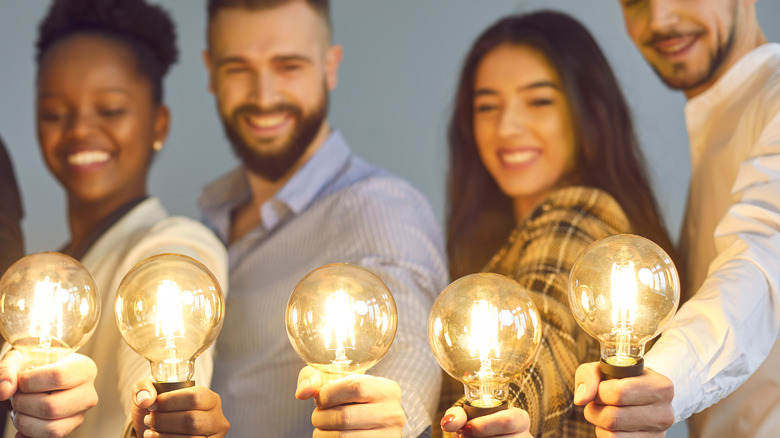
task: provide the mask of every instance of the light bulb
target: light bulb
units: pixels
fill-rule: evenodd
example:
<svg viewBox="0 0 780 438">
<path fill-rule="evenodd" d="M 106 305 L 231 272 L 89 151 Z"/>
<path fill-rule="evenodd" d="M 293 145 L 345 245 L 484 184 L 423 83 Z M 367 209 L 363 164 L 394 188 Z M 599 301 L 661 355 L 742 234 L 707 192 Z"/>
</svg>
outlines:
<svg viewBox="0 0 780 438">
<path fill-rule="evenodd" d="M 569 281 L 569 304 L 574 317 L 585 332 L 599 341 L 601 345 L 601 371 L 608 378 L 618 378 L 641 375 L 643 368 L 643 356 L 646 343 L 661 332 L 669 322 L 677 309 L 680 297 L 680 287 L 678 273 L 671 259 L 658 245 L 643 237 L 627 234 L 620 234 L 601 239 L 588 246 L 577 258 L 572 268 Z"/>
<path fill-rule="evenodd" d="M 193 386 L 194 360 L 213 343 L 221 329 L 224 317 L 224 297 L 218 281 L 208 269 L 195 259 L 179 254 L 160 254 L 148 258 L 140 262 L 127 273 L 117 291 L 115 303 L 115 316 L 121 335 L 130 347 L 150 362 L 152 374 L 158 393 Z"/>
<path fill-rule="evenodd" d="M 11 266 L 0 279 L 0 331 L 8 343 L 23 356 L 23 368 L 34 368 L 55 362 L 83 345 L 95 330 L 100 314 L 100 303 L 97 288 L 91 275 L 79 262 L 64 254 L 53 252 L 41 252 L 24 257 Z"/>
<path fill-rule="evenodd" d="M 336 263 L 317 268 L 302 279 L 291 294 L 286 311 L 286 325 L 289 339 L 297 353 L 307 364 L 321 373 L 325 382 L 351 374 L 364 372 L 379 361 L 387 352 L 394 338 L 397 325 L 397 313 L 393 296 L 382 280 L 364 268 L 352 264 Z"/>
<path fill-rule="evenodd" d="M 541 322 L 535 305 L 525 290 L 515 281 L 502 275 L 491 273 L 478 273 L 465 276 L 451 283 L 439 296 L 434 303 L 429 318 L 428 331 L 429 343 L 440 366 L 450 375 L 464 384 L 466 399 L 465 408 L 469 419 L 507 408 L 508 384 L 520 375 L 536 356 L 541 340 Z"/>
</svg>

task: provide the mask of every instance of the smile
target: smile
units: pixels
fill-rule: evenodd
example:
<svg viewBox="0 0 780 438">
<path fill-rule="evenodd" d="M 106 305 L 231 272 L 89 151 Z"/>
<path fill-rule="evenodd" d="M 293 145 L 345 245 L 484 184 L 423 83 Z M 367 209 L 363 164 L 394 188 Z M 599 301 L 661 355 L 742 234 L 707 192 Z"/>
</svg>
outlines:
<svg viewBox="0 0 780 438">
<path fill-rule="evenodd" d="M 110 156 L 108 152 L 95 150 L 91 150 L 87 151 L 80 151 L 67 155 L 67 163 L 74 166 L 87 166 L 95 164 L 105 163 L 109 160 Z"/>
<path fill-rule="evenodd" d="M 521 149 L 523 150 L 499 151 L 499 159 L 505 164 L 515 166 L 525 164 L 534 160 L 542 153 L 536 149 Z"/>
<path fill-rule="evenodd" d="M 272 129 L 277 128 L 283 125 L 288 119 L 287 113 L 282 113 L 280 114 L 267 115 L 257 116 L 245 116 L 247 123 L 252 127 L 258 129 Z"/>
<path fill-rule="evenodd" d="M 655 41 L 651 46 L 661 55 L 667 57 L 673 57 L 685 54 L 695 43 L 698 39 L 698 35 L 690 35 L 688 36 L 684 36 L 671 38 Z"/>
</svg>

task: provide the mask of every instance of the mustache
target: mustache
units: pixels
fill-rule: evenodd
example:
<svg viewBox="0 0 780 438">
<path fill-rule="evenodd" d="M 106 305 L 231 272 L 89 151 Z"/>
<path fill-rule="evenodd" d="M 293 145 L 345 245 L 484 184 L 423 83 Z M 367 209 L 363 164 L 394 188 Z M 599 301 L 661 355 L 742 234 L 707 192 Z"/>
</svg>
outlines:
<svg viewBox="0 0 780 438">
<path fill-rule="evenodd" d="M 300 115 L 301 111 L 299 107 L 289 103 L 282 103 L 271 106 L 272 107 L 263 108 L 256 104 L 252 103 L 245 103 L 233 110 L 232 115 L 234 119 L 243 115 L 256 116 L 260 116 L 283 112 L 289 112 L 295 114 L 296 116 Z"/>
<path fill-rule="evenodd" d="M 671 39 L 676 38 L 682 38 L 691 36 L 695 36 L 697 34 L 692 32 L 684 33 L 679 31 L 673 30 L 665 32 L 655 32 L 651 35 L 649 39 L 645 41 L 645 45 L 653 45 L 660 42 Z"/>
</svg>

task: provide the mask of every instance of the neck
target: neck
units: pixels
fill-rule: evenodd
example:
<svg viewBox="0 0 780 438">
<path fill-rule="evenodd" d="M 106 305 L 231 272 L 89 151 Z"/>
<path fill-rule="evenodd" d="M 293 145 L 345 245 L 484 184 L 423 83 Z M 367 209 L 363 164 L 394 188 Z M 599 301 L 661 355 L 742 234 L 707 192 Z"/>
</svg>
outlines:
<svg viewBox="0 0 780 438">
<path fill-rule="evenodd" d="M 530 196 L 517 197 L 512 199 L 515 219 L 515 223 L 518 224 L 524 220 L 545 200 L 549 192 Z"/>
<path fill-rule="evenodd" d="M 138 197 L 144 196 L 144 192 L 135 197 L 110 202 L 86 202 L 68 197 L 68 218 L 70 234 L 70 248 L 78 248 L 100 225 L 104 221 L 126 203 Z"/>
</svg>

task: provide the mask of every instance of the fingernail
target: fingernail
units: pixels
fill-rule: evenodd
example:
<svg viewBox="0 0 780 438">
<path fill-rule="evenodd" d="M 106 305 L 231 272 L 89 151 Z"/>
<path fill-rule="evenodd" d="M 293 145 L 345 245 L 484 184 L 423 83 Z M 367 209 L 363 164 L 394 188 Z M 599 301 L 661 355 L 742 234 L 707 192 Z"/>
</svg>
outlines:
<svg viewBox="0 0 780 438">
<path fill-rule="evenodd" d="M 151 397 L 150 393 L 146 390 L 142 390 L 137 394 L 136 399 L 137 403 L 140 404 L 147 400 L 151 398 Z"/>
<path fill-rule="evenodd" d="M 152 430 L 150 429 L 148 429 L 144 431 L 143 436 L 145 438 L 152 438 Z"/>
<path fill-rule="evenodd" d="M 581 401 L 584 397 L 586 392 L 586 388 L 584 383 L 580 383 L 577 387 L 575 391 L 574 398 L 575 403 L 577 403 Z"/>
<path fill-rule="evenodd" d="M 440 424 L 442 428 L 454 419 L 455 417 L 455 416 L 451 414 L 444 417 L 443 417 Z"/>
<path fill-rule="evenodd" d="M 471 425 L 469 424 L 468 424 L 464 426 L 462 430 L 463 431 L 463 435 L 467 437 L 473 437 L 473 429 Z"/>
<path fill-rule="evenodd" d="M 150 414 L 148 414 L 144 417 L 143 421 L 145 426 L 150 427 L 151 425 L 151 421 Z"/>
<path fill-rule="evenodd" d="M 12 390 L 12 386 L 10 381 L 8 380 L 3 380 L 1 381 L 0 382 L 0 391 L 6 392 L 10 392 Z"/>
</svg>

